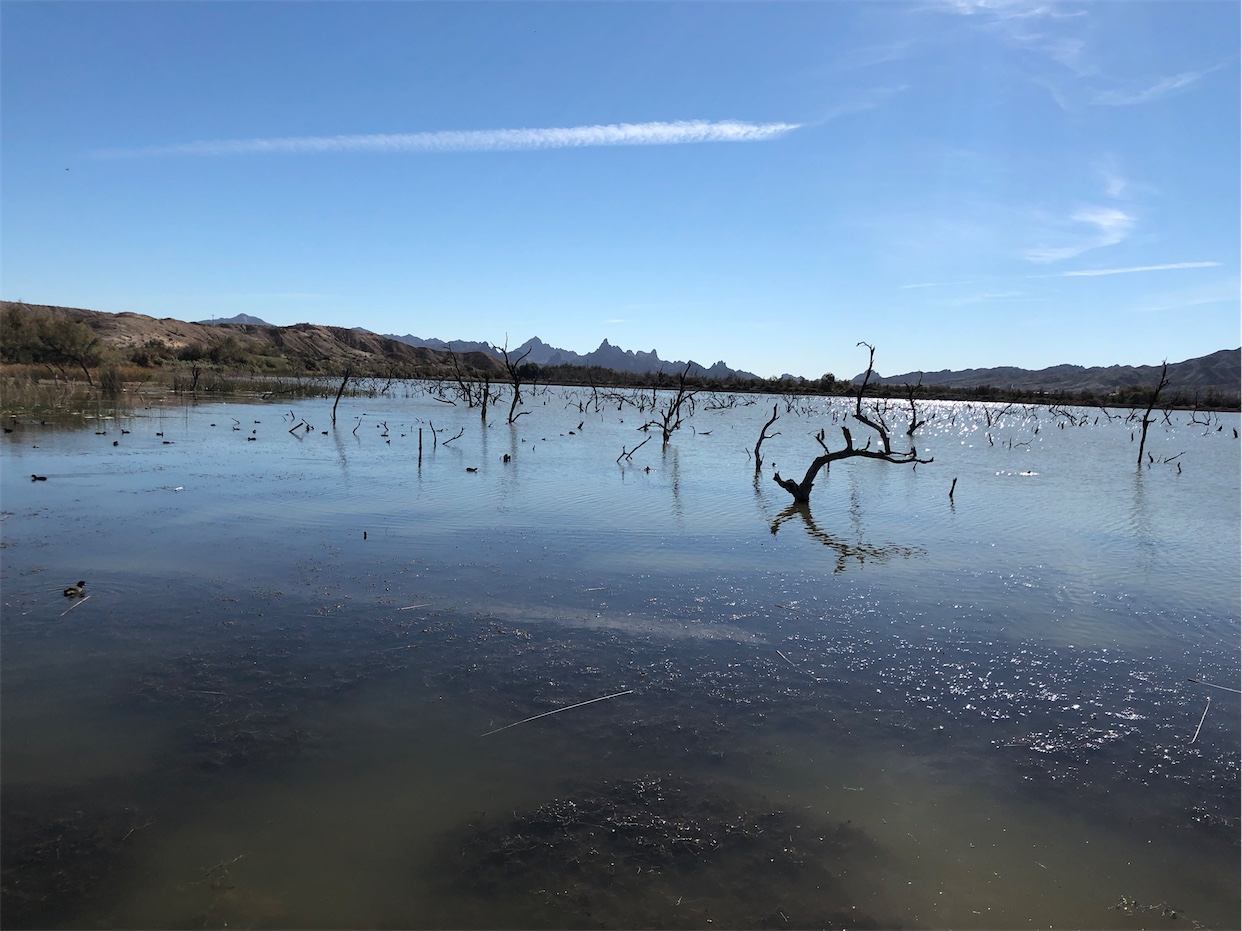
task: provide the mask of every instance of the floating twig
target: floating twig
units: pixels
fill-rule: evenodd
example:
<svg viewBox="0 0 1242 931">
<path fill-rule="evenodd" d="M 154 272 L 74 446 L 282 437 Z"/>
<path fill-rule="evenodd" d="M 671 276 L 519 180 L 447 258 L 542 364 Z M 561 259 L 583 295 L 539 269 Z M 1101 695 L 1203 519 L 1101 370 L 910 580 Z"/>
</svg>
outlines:
<svg viewBox="0 0 1242 931">
<path fill-rule="evenodd" d="M 1192 683 L 1199 684 L 1231 692 L 1237 694 L 1242 694 L 1242 691 L 1229 687 L 1218 685 L 1194 678 L 1188 678 L 1187 681 Z"/>
<path fill-rule="evenodd" d="M 430 603 L 426 603 L 422 604 L 418 604 L 403 607 L 396 609 L 400 611 L 409 610 L 430 606 Z"/>
<path fill-rule="evenodd" d="M 1193 736 L 1189 743 L 1193 744 L 1198 736 L 1207 714 L 1210 707 L 1211 698 L 1209 696 L 1204 712 Z"/>
<path fill-rule="evenodd" d="M 821 679 L 813 673 L 797 665 L 782 652 L 776 649 L 776 653 L 797 671 L 802 672 L 808 675 L 817 682 L 821 681 Z"/>
<path fill-rule="evenodd" d="M 90 599 L 91 595 L 87 595 L 78 600 L 59 616 L 64 617 L 67 613 L 80 605 L 86 601 Z"/>
<path fill-rule="evenodd" d="M 122 843 L 131 835 L 136 831 L 150 826 L 155 823 L 153 819 L 144 824 L 130 829 L 121 839 L 118 843 Z"/>
<path fill-rule="evenodd" d="M 540 718 L 605 700 L 632 693 L 634 689 L 627 689 L 618 692 L 541 713 L 487 732 L 479 736 L 484 737 Z"/>
</svg>

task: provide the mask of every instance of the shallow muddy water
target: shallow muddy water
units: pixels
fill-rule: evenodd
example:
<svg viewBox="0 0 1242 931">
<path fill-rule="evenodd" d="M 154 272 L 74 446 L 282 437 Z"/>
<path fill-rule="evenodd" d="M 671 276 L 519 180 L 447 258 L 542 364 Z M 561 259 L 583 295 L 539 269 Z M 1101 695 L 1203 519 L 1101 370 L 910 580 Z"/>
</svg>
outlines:
<svg viewBox="0 0 1242 931">
<path fill-rule="evenodd" d="M 699 395 L 695 412 L 665 448 L 636 429 L 652 415 L 616 398 L 597 407 L 589 389 L 539 390 L 515 425 L 437 400 L 409 384 L 392 397 L 342 399 L 335 429 L 329 400 L 160 406 L 78 428 L 16 422 L 1 444 L 3 917 L 6 927 L 586 927 L 1227 928 L 1239 923 L 1239 700 L 1239 668 L 1239 416 L 1172 413 L 1151 427 L 1149 467 L 1135 470 L 1138 425 L 1113 411 L 928 403 L 917 468 L 853 459 L 819 476 L 809 509 L 793 509 L 771 472 L 797 476 L 846 421 L 845 402 Z M 780 412 L 757 479 L 749 453 L 775 402 Z M 67 599 L 61 590 L 82 578 L 89 598 Z"/>
</svg>

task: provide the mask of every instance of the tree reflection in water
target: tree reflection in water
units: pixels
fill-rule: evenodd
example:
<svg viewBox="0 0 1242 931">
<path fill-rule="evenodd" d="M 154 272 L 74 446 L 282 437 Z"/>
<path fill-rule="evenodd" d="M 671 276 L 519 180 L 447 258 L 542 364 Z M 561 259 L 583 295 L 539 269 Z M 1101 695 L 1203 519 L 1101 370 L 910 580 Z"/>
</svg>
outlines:
<svg viewBox="0 0 1242 931">
<path fill-rule="evenodd" d="M 895 557 L 907 558 L 925 553 L 924 548 L 890 544 L 877 545 L 860 540 L 851 542 L 829 533 L 818 526 L 811 512 L 809 502 L 792 502 L 771 521 L 770 530 L 774 536 L 783 524 L 799 516 L 809 535 L 836 553 L 836 564 L 833 573 L 843 571 L 852 559 L 861 565 L 868 561 L 883 562 Z"/>
</svg>

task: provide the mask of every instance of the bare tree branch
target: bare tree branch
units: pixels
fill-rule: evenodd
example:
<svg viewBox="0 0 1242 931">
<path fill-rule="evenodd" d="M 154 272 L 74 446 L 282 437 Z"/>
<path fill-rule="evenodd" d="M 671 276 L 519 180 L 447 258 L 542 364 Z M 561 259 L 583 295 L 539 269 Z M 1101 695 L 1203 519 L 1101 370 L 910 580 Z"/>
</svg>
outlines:
<svg viewBox="0 0 1242 931">
<path fill-rule="evenodd" d="M 905 451 L 894 451 L 891 446 L 888 426 L 878 405 L 873 409 L 874 419 L 864 414 L 862 407 L 864 392 L 872 376 L 875 348 L 861 341 L 870 351 L 868 368 L 856 395 L 854 419 L 870 427 L 880 438 L 881 449 L 872 450 L 870 440 L 862 447 L 856 446 L 848 427 L 841 426 L 845 447 L 833 451 L 826 443 L 823 428 L 815 437 L 824 453 L 813 460 L 800 482 L 780 477 L 779 471 L 773 475 L 773 480 L 792 495 L 796 503 L 807 502 L 818 474 L 834 462 L 849 458 L 867 458 L 897 464 L 929 463 L 934 460 L 919 458 L 913 443 L 914 433 L 923 422 L 918 420 L 912 389 L 910 393 L 911 417 L 912 427 L 907 434 L 911 439 L 911 447 Z"/>
<path fill-rule="evenodd" d="M 688 362 L 685 369 L 679 376 L 678 388 L 674 396 L 668 400 L 662 410 L 658 410 L 654 388 L 651 407 L 658 412 L 659 418 L 651 420 L 639 429 L 646 429 L 654 426 L 661 428 L 663 444 L 667 445 L 672 433 L 681 427 L 682 421 L 682 410 L 684 405 L 690 403 L 693 407 L 693 398 L 698 394 L 698 390 L 687 390 L 686 379 L 689 373 L 691 364 Z"/>
<path fill-rule="evenodd" d="M 505 368 L 508 376 L 513 385 L 513 395 L 507 422 L 512 425 L 516 419 L 529 411 L 515 413 L 517 408 L 521 401 L 521 394 L 522 374 L 519 369 L 534 347 L 529 348 L 515 359 L 510 356 L 506 342 L 504 347 L 493 346 L 494 349 L 502 354 Z"/>
<path fill-rule="evenodd" d="M 778 418 L 777 409 L 778 405 L 774 403 L 772 416 L 763 426 L 759 437 L 754 448 L 755 472 L 757 473 L 761 470 L 762 462 L 760 453 L 762 444 L 765 440 L 780 435 L 779 432 L 770 434 L 766 431 L 770 428 Z"/>
</svg>

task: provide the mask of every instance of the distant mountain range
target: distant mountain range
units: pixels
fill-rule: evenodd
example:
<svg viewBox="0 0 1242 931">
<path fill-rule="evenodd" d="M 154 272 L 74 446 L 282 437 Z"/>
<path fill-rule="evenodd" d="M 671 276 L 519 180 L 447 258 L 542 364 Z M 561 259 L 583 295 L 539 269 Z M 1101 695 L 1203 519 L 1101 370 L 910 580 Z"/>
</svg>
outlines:
<svg viewBox="0 0 1242 931">
<path fill-rule="evenodd" d="M 511 360 L 525 357 L 524 361 L 541 366 L 573 365 L 589 367 L 593 366 L 630 373 L 680 373 L 687 370 L 687 362 L 674 360 L 662 360 L 655 349 L 649 352 L 625 350 L 613 345 L 606 339 L 592 353 L 584 354 L 551 346 L 536 336 L 509 352 Z M 501 360 L 504 354 L 487 342 L 417 337 L 413 335 L 379 334 L 361 327 L 354 327 L 355 331 L 384 337 L 416 347 L 459 353 L 483 352 Z M 741 370 L 734 370 L 721 360 L 708 367 L 690 360 L 688 374 L 699 377 L 758 380 L 760 376 Z M 212 325 L 271 325 L 259 318 L 244 314 L 228 318 L 216 318 L 197 322 Z"/>
<path fill-rule="evenodd" d="M 1034 371 L 1013 367 L 982 368 L 957 371 L 916 371 L 894 376 L 872 376 L 872 383 L 955 387 L 970 388 L 986 385 L 1001 389 L 1087 391 L 1105 393 L 1129 385 L 1155 385 L 1159 382 L 1161 365 L 1089 367 L 1065 364 Z M 1174 390 L 1204 391 L 1211 387 L 1227 395 L 1237 395 L 1242 384 L 1242 349 L 1220 350 L 1209 355 L 1171 364 L 1168 369 L 1169 387 Z M 864 371 L 854 378 L 856 384 L 866 375 Z"/>
<path fill-rule="evenodd" d="M 589 367 L 593 366 L 630 373 L 681 373 L 689 367 L 689 374 L 700 377 L 758 380 L 759 376 L 749 372 L 732 369 L 720 360 L 708 368 L 694 361 L 661 360 L 655 349 L 649 352 L 625 350 L 613 345 L 606 338 L 592 353 L 582 354 L 548 345 L 537 337 L 533 337 L 509 352 L 510 359 L 516 359 L 525 355 L 525 361 L 542 366 L 572 365 Z M 491 353 L 499 359 L 504 355 L 486 343 L 457 340 L 426 339 L 410 335 L 383 334 L 387 337 L 420 347 L 458 352 L 478 351 Z"/>
<path fill-rule="evenodd" d="M 198 341 L 209 345 L 224 337 L 219 331 L 186 329 L 202 327 L 230 327 L 236 337 L 338 362 L 350 359 L 384 359 L 432 364 L 431 356 L 406 357 L 411 348 L 470 355 L 469 363 L 478 370 L 502 371 L 494 362 L 503 355 L 487 343 L 377 334 L 360 327 L 351 329 L 303 324 L 280 328 L 247 314 L 186 324 L 171 318 L 159 320 L 131 313 L 114 314 L 67 308 L 40 307 L 89 324 L 107 343 L 124 348 L 141 345 L 145 339 L 158 338 L 175 347 Z M 1002 389 L 1107 392 L 1130 385 L 1156 385 L 1160 374 L 1160 365 L 1089 367 L 1066 364 L 1037 370 L 1003 367 L 911 372 L 890 376 L 872 376 L 873 383 L 973 388 L 986 385 Z M 624 350 L 605 339 L 594 352 L 583 354 L 550 346 L 535 336 L 508 353 L 513 360 L 528 352 L 524 360 L 542 366 L 570 365 L 598 367 L 636 374 L 656 372 L 680 373 L 687 367 L 685 362 L 660 359 L 658 353 Z M 1213 389 L 1227 396 L 1237 396 L 1242 385 L 1242 349 L 1229 349 L 1169 365 L 1170 389 L 1193 392 Z M 709 367 L 690 361 L 691 374 L 713 378 L 761 379 L 750 372 L 731 369 L 722 360 Z M 781 380 L 804 381 L 800 377 L 785 375 Z M 865 372 L 852 379 L 857 383 Z M 6 301 L 3 306 L 18 306 Z"/>
</svg>

